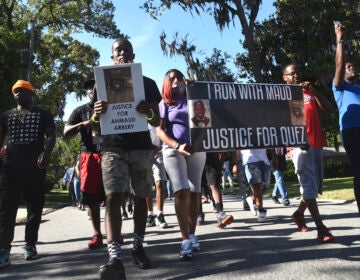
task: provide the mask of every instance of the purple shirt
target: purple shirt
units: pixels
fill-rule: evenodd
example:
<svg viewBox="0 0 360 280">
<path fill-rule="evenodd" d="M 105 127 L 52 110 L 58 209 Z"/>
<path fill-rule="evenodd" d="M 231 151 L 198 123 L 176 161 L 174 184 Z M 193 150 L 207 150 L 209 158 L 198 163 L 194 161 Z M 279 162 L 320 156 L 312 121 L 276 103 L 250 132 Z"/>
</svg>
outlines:
<svg viewBox="0 0 360 280">
<path fill-rule="evenodd" d="M 166 125 L 165 129 L 167 133 L 170 137 L 174 139 L 181 144 L 186 143 L 190 143 L 189 126 L 188 113 L 187 98 L 182 98 L 177 100 L 178 104 L 170 106 L 166 105 L 163 100 L 160 101 L 159 106 L 160 118 L 165 119 L 166 121 Z"/>
</svg>

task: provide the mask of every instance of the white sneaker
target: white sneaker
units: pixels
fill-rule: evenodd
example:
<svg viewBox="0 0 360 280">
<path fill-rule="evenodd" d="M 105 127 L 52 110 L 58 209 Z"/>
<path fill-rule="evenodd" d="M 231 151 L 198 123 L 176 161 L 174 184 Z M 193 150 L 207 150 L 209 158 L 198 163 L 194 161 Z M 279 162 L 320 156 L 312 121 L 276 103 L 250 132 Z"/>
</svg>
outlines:
<svg viewBox="0 0 360 280">
<path fill-rule="evenodd" d="M 258 222 L 265 222 L 266 220 L 266 211 L 264 208 L 263 211 L 258 213 Z"/>
<path fill-rule="evenodd" d="M 191 242 L 192 246 L 192 251 L 200 251 L 200 243 L 198 241 L 197 237 L 193 234 L 189 234 L 189 238 Z"/>
<path fill-rule="evenodd" d="M 258 208 L 254 203 L 252 197 L 248 196 L 246 199 L 247 202 L 250 208 L 251 213 L 255 216 L 259 215 L 258 214 Z"/>
</svg>

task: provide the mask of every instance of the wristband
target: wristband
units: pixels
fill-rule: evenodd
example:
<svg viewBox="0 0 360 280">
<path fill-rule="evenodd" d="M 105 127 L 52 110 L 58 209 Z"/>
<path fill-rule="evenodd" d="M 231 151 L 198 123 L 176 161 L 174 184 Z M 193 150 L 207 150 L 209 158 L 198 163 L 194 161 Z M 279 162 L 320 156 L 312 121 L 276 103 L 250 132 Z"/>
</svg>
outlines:
<svg viewBox="0 0 360 280">
<path fill-rule="evenodd" d="M 96 118 L 93 116 L 91 117 L 91 121 L 93 121 L 95 123 L 100 123 L 100 121 L 94 119 Z"/>
<path fill-rule="evenodd" d="M 344 40 L 340 40 L 335 42 L 338 44 L 343 44 L 344 42 Z"/>
<path fill-rule="evenodd" d="M 150 108 L 151 112 L 151 116 L 150 117 L 146 117 L 147 120 L 149 121 L 153 121 L 155 118 L 155 114 L 152 108 L 151 110 Z"/>
</svg>

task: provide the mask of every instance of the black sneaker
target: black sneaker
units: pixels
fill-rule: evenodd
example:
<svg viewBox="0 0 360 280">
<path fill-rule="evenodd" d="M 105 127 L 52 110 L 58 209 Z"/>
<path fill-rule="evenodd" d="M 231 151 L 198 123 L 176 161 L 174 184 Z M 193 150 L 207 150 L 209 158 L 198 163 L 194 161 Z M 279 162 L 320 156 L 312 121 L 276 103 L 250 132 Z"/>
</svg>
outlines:
<svg viewBox="0 0 360 280">
<path fill-rule="evenodd" d="M 280 204 L 280 202 L 276 196 L 272 196 L 272 199 L 275 204 Z"/>
<path fill-rule="evenodd" d="M 151 215 L 150 214 L 147 218 L 146 227 L 152 227 L 156 226 L 155 216 Z"/>
<path fill-rule="evenodd" d="M 38 258 L 38 254 L 35 246 L 27 245 L 24 248 L 24 256 L 25 260 L 33 260 Z"/>
<path fill-rule="evenodd" d="M 283 203 L 284 206 L 289 206 L 290 205 L 290 201 L 288 200 L 284 200 Z"/>
<path fill-rule="evenodd" d="M 111 280 L 115 279 L 122 280 L 126 280 L 125 270 L 123 265 L 120 259 L 114 258 L 110 258 L 107 264 L 101 266 L 98 272 L 100 280 Z"/>
<path fill-rule="evenodd" d="M 147 269 L 151 267 L 151 263 L 150 259 L 146 256 L 143 248 L 138 248 L 140 249 L 133 249 L 132 252 L 133 260 L 135 265 L 140 268 L 143 269 Z"/>
<path fill-rule="evenodd" d="M 160 226 L 162 228 L 167 228 L 168 226 L 167 222 L 166 222 L 163 214 L 162 213 L 158 215 L 155 220 L 156 225 Z"/>
<path fill-rule="evenodd" d="M 250 209 L 249 205 L 246 200 L 247 199 L 243 199 L 243 210 L 246 211 L 250 211 Z"/>
</svg>

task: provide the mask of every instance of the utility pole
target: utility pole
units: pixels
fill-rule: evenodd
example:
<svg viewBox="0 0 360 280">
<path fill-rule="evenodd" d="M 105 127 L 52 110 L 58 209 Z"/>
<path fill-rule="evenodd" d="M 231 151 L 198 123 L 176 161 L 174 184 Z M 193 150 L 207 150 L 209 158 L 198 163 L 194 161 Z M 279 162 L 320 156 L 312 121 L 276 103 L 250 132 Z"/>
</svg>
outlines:
<svg viewBox="0 0 360 280">
<path fill-rule="evenodd" d="M 30 36 L 29 51 L 28 68 L 28 75 L 27 79 L 31 84 L 32 76 L 32 64 L 34 48 L 34 22 L 32 19 L 30 22 Z"/>
</svg>

